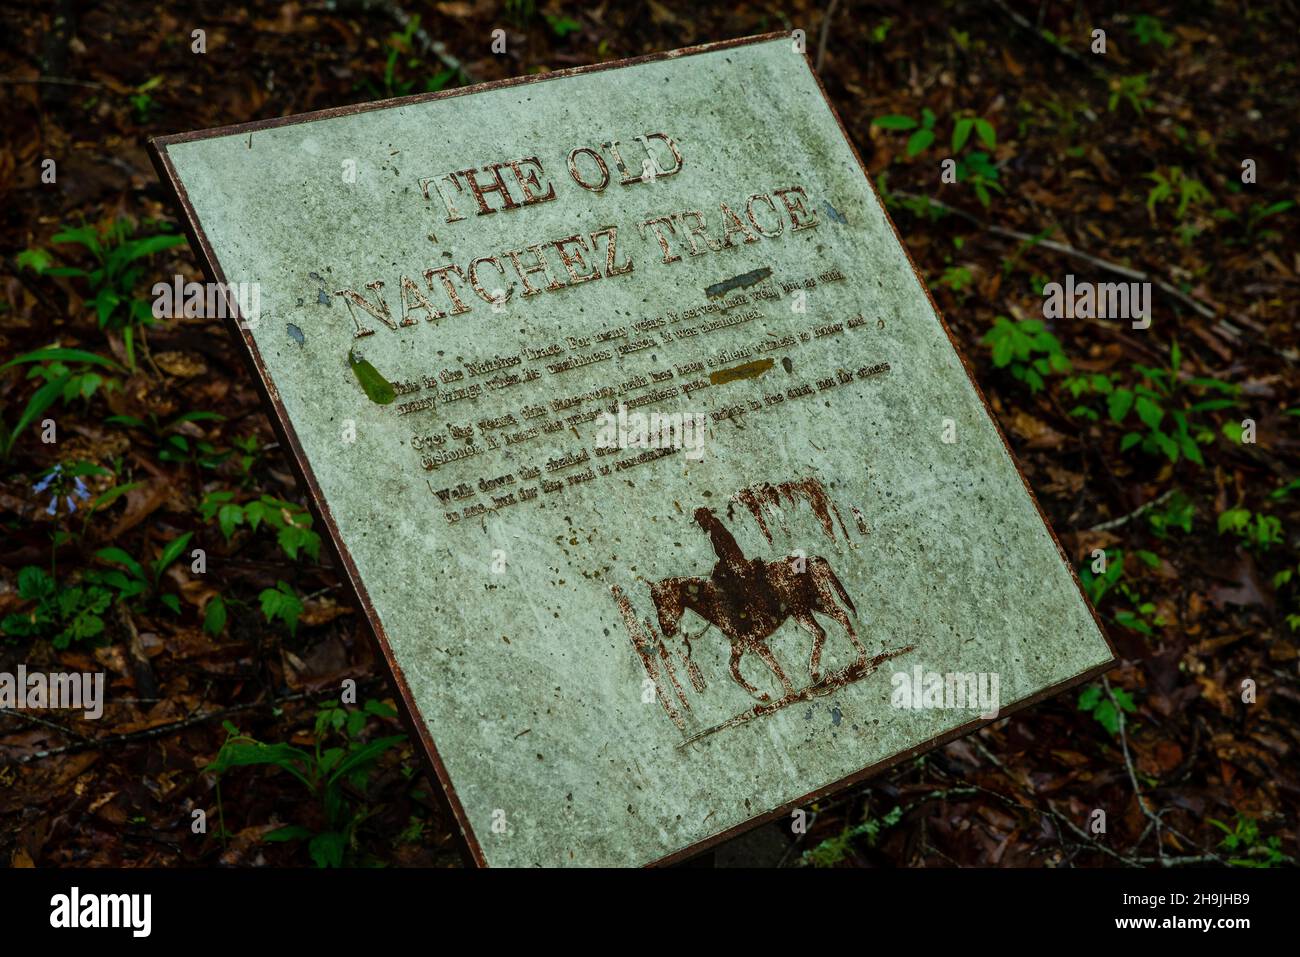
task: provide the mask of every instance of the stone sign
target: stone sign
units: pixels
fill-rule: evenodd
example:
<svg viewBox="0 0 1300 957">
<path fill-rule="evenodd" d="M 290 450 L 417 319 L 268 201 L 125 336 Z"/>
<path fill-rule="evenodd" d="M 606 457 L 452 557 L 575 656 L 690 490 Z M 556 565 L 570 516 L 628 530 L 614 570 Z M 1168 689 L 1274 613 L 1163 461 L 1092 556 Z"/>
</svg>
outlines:
<svg viewBox="0 0 1300 957">
<path fill-rule="evenodd" d="M 677 860 L 766 818 L 796 819 L 799 806 L 1109 667 L 1113 654 L 796 39 L 778 34 L 440 93 L 163 138 L 153 143 L 160 173 L 175 189 L 195 244 L 250 356 L 274 417 L 391 669 L 396 687 L 475 861 L 495 865 L 631 865 Z"/>
</svg>

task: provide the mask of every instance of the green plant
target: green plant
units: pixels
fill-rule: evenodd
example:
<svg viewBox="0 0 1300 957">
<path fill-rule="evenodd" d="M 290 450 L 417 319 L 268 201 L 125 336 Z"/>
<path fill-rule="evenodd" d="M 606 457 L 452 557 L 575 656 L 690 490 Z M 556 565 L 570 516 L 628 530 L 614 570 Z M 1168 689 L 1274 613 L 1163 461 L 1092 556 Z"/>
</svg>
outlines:
<svg viewBox="0 0 1300 957">
<path fill-rule="evenodd" d="M 1199 446 L 1211 444 L 1215 437 L 1213 423 L 1206 420 L 1207 413 L 1233 408 L 1240 389 L 1237 385 L 1206 377 L 1182 376 L 1182 353 L 1176 342 L 1171 345 L 1169 366 L 1164 368 L 1135 364 L 1132 368 L 1134 378 L 1127 387 L 1107 376 L 1096 375 L 1066 380 L 1064 385 L 1076 397 L 1089 394 L 1104 397 L 1108 421 L 1121 426 L 1133 413 L 1138 427 L 1124 434 L 1120 443 L 1121 452 L 1136 448 L 1147 454 L 1164 457 L 1174 463 L 1183 457 L 1200 466 L 1205 462 Z M 1086 406 L 1077 406 L 1069 413 L 1097 421 L 1098 413 Z"/>
<path fill-rule="evenodd" d="M 63 515 L 64 528 L 54 531 L 49 572 L 38 566 L 24 566 L 18 574 L 18 597 L 33 603 L 26 612 L 8 614 L 0 623 L 0 632 L 11 638 L 49 638 L 58 649 L 99 635 L 104 627 L 102 616 L 118 595 L 110 583 L 103 581 L 98 570 L 88 570 L 74 579 L 58 581 L 55 560 L 58 545 L 84 535 L 91 516 L 140 484 L 136 482 L 115 484 L 93 497 L 84 480 L 89 475 L 113 475 L 110 470 L 89 462 L 76 461 L 57 464 L 44 472 L 32 488 L 34 495 L 49 495 L 45 512 L 51 516 Z M 70 519 L 79 512 L 83 517 L 79 531 Z"/>
<path fill-rule="evenodd" d="M 950 265 L 944 271 L 938 282 L 959 294 L 963 294 L 974 285 L 974 277 L 971 271 L 964 266 Z"/>
<path fill-rule="evenodd" d="M 1155 16 L 1144 14 L 1134 16 L 1133 22 L 1130 28 L 1130 33 L 1137 38 L 1142 45 L 1148 45 L 1153 41 L 1159 43 L 1162 47 L 1167 49 L 1173 44 L 1175 37 L 1164 30 L 1162 19 Z"/>
<path fill-rule="evenodd" d="M 203 421 L 224 421 L 224 416 L 213 412 L 196 410 L 179 415 L 162 424 L 154 413 L 148 413 L 145 419 L 126 415 L 114 415 L 106 418 L 105 422 L 145 432 L 159 447 L 159 460 L 170 462 L 188 462 L 197 467 L 215 469 L 233 453 L 229 451 L 220 451 L 208 441 L 184 435 L 182 428 L 185 424 Z"/>
<path fill-rule="evenodd" d="M 415 90 L 416 80 L 411 78 L 399 78 L 400 71 L 428 70 L 420 58 L 414 55 L 413 41 L 419 29 L 420 14 L 413 14 L 408 19 L 402 31 L 391 33 L 386 42 L 389 48 L 382 76 L 382 85 L 378 85 L 369 80 L 364 81 L 364 88 L 375 98 L 389 98 L 409 95 Z M 442 89 L 455 78 L 458 83 L 464 81 L 464 72 L 448 68 L 439 70 L 425 80 L 424 92 L 434 92 Z"/>
<path fill-rule="evenodd" d="M 399 56 L 407 56 L 406 65 L 410 68 L 417 68 L 420 64 L 418 58 L 410 55 L 412 48 L 411 41 L 419 25 L 419 14 L 409 17 L 404 30 L 390 34 L 388 41 L 389 49 L 385 62 L 382 90 L 368 84 L 373 95 L 387 97 L 404 96 L 410 93 L 415 80 L 398 80 L 396 75 Z"/>
<path fill-rule="evenodd" d="M 1212 213 L 1216 218 L 1241 224 L 1244 228 L 1242 237 L 1224 240 L 1229 245 L 1250 244 L 1257 241 L 1266 242 L 1277 240 L 1283 235 L 1278 229 L 1261 229 L 1260 225 L 1264 220 L 1283 213 L 1294 207 L 1295 203 L 1290 200 L 1283 200 L 1268 204 L 1261 202 L 1252 203 L 1247 209 L 1246 214 L 1243 218 L 1227 207 L 1216 208 Z"/>
<path fill-rule="evenodd" d="M 1177 199 L 1175 218 L 1181 221 L 1191 205 L 1210 201 L 1213 197 L 1201 181 L 1187 176 L 1179 166 L 1169 166 L 1167 174 L 1159 168 L 1143 175 L 1155 184 L 1148 192 L 1146 204 L 1150 216 L 1154 219 L 1157 206 Z"/>
<path fill-rule="evenodd" d="M 426 822 L 417 817 L 413 816 L 408 820 L 408 825 L 399 834 L 396 840 L 398 844 L 418 845 L 423 841 L 427 827 Z"/>
<path fill-rule="evenodd" d="M 295 634 L 298 620 L 304 608 L 303 603 L 291 586 L 281 580 L 277 582 L 275 587 L 264 589 L 259 595 L 262 612 L 269 624 L 278 619 L 284 622 L 291 634 Z"/>
<path fill-rule="evenodd" d="M 105 378 L 96 368 L 116 372 L 122 368 L 109 359 L 83 350 L 52 347 L 26 353 L 0 365 L 0 373 L 24 365 L 30 366 L 25 377 L 32 382 L 38 380 L 42 383 L 33 394 L 11 430 L 0 426 L 0 458 L 7 458 L 20 434 L 56 402 L 61 401 L 65 405 L 75 400 L 86 402 L 101 388 L 117 388 L 116 379 Z"/>
<path fill-rule="evenodd" d="M 1013 321 L 1003 316 L 996 316 L 993 326 L 980 342 L 991 348 L 994 365 L 999 368 L 1009 368 L 1014 378 L 1028 385 L 1032 393 L 1044 387 L 1046 376 L 1069 371 L 1071 366 L 1063 351 L 1059 340 L 1045 328 L 1040 319 Z"/>
<path fill-rule="evenodd" d="M 255 482 L 253 471 L 260 462 L 262 457 L 261 443 L 256 434 L 233 438 L 232 444 L 237 453 L 234 460 L 239 476 L 241 487 L 247 489 Z"/>
<path fill-rule="evenodd" d="M 1174 493 L 1161 508 L 1150 509 L 1147 513 L 1148 522 L 1154 534 L 1161 538 L 1166 538 L 1173 529 L 1180 529 L 1186 534 L 1191 534 L 1196 509 L 1194 503 L 1180 491 Z"/>
<path fill-rule="evenodd" d="M 1174 232 L 1179 245 L 1187 247 L 1206 231 L 1206 224 L 1202 221 L 1194 221 L 1190 222 L 1182 222 L 1176 226 Z"/>
<path fill-rule="evenodd" d="M 896 806 L 880 819 L 871 818 L 865 810 L 862 822 L 855 825 L 846 825 L 837 836 L 821 841 L 816 847 L 802 853 L 802 865 L 822 868 L 832 867 L 846 859 L 856 840 L 864 838 L 868 846 L 874 846 L 882 831 L 896 825 L 903 816 L 902 808 Z"/>
<path fill-rule="evenodd" d="M 24 566 L 18 574 L 18 597 L 33 603 L 28 612 L 7 614 L 0 623 L 0 631 L 10 638 L 49 638 L 56 649 L 64 649 L 74 642 L 81 642 L 101 634 L 104 628 L 102 616 L 112 603 L 114 594 L 107 588 L 96 584 L 59 584 L 53 576 L 37 566 Z"/>
<path fill-rule="evenodd" d="M 1253 513 L 1248 509 L 1237 507 L 1222 512 L 1218 517 L 1217 525 L 1219 534 L 1231 533 L 1242 539 L 1248 547 L 1261 552 L 1266 552 L 1274 545 L 1281 544 L 1284 540 L 1281 521 L 1274 516 L 1257 513 Z"/>
<path fill-rule="evenodd" d="M 988 154 L 983 151 L 976 150 L 959 157 L 956 168 L 956 178 L 959 183 L 966 183 L 970 185 L 981 205 L 987 208 L 990 204 L 990 189 L 1003 193 L 1003 189 L 999 181 L 999 172 Z"/>
<path fill-rule="evenodd" d="M 1136 706 L 1128 692 L 1121 688 L 1109 689 L 1109 694 L 1100 684 L 1093 684 L 1083 689 L 1077 700 L 1077 707 L 1079 711 L 1089 714 L 1113 736 L 1119 734 L 1121 710 L 1131 714 L 1136 712 Z"/>
<path fill-rule="evenodd" d="M 351 712 L 333 705 L 320 708 L 316 717 L 314 750 L 308 751 L 286 743 L 268 744 L 242 734 L 230 721 L 223 722 L 228 736 L 215 758 L 205 769 L 217 777 L 217 796 L 221 838 L 227 838 L 220 790 L 222 777 L 236 767 L 266 766 L 281 769 L 298 781 L 319 804 L 325 826 L 316 828 L 300 824 L 284 826 L 265 835 L 264 840 L 275 842 L 306 840 L 309 855 L 317 867 L 341 867 L 351 858 L 358 828 L 373 812 L 364 805 L 373 770 L 381 755 L 405 740 L 405 735 L 386 736 L 367 741 L 358 739 L 370 716 L 386 719 L 396 716 L 392 708 L 374 699 L 367 701 L 361 710 Z M 331 734 L 343 739 L 341 745 L 322 747 Z"/>
<path fill-rule="evenodd" d="M 1125 574 L 1127 555 L 1123 549 L 1105 549 L 1103 555 L 1083 567 L 1079 573 L 1081 584 L 1094 607 L 1101 608 L 1104 600 L 1113 593 L 1121 596 L 1129 607 L 1115 612 L 1114 619 L 1120 625 L 1151 637 L 1157 628 L 1163 628 L 1165 620 L 1157 614 L 1154 603 L 1143 599 L 1136 586 Z M 1161 563 L 1159 557 L 1150 551 L 1137 550 L 1132 553 L 1136 559 L 1149 568 L 1157 568 Z"/>
<path fill-rule="evenodd" d="M 40 274 L 81 278 L 86 280 L 92 294 L 88 302 L 95 310 L 100 330 L 121 331 L 129 365 L 134 366 L 134 342 L 137 329 L 156 323 L 150 302 L 135 293 L 142 288 L 143 260 L 165 250 L 185 243 L 183 236 L 166 233 L 136 236 L 138 227 L 133 221 L 123 218 L 97 228 L 87 225 L 62 230 L 51 238 L 54 243 L 80 246 L 89 252 L 97 265 L 91 269 L 75 266 L 54 267 L 48 254 L 41 250 L 30 250 L 23 263 Z"/>
<path fill-rule="evenodd" d="M 236 492 L 225 490 L 208 493 L 199 505 L 199 511 L 205 522 L 217 522 L 225 538 L 229 541 L 239 526 L 246 524 L 255 531 L 263 525 L 275 531 L 277 542 L 286 555 L 296 561 L 301 551 L 318 561 L 321 541 L 319 534 L 312 530 L 313 519 L 303 506 L 265 494 L 256 499 L 240 504 L 235 501 Z"/>
<path fill-rule="evenodd" d="M 236 603 L 220 593 L 218 593 L 209 598 L 204 608 L 204 617 L 202 627 L 209 635 L 219 636 L 224 629 L 228 618 L 229 607 Z"/>
<path fill-rule="evenodd" d="M 906 156 L 911 158 L 928 148 L 934 141 L 936 135 L 934 131 L 937 116 L 930 110 L 924 107 L 920 123 L 910 116 L 894 114 L 877 117 L 872 120 L 872 124 L 883 129 L 900 131 L 915 130 L 908 140 L 905 149 Z"/>
<path fill-rule="evenodd" d="M 963 117 L 957 119 L 954 124 L 952 136 L 952 151 L 954 155 L 960 153 L 973 132 L 982 143 L 990 150 L 996 148 L 996 133 L 991 123 L 981 117 Z"/>
<path fill-rule="evenodd" d="M 143 124 L 149 122 L 156 107 L 156 103 L 151 95 L 150 91 L 160 86 L 163 80 L 163 75 L 156 75 L 137 87 L 128 99 L 134 111 L 137 122 Z"/>
<path fill-rule="evenodd" d="M 562 38 L 569 34 L 577 31 L 581 29 L 581 24 L 577 21 L 565 16 L 546 13 L 545 18 L 548 25 L 556 37 Z"/>
<path fill-rule="evenodd" d="M 980 117 L 962 116 L 954 119 L 951 140 L 951 153 L 957 160 L 955 170 L 957 182 L 969 183 L 983 206 L 989 206 L 989 190 L 1003 191 L 999 181 L 999 172 L 988 153 L 975 149 L 962 156 L 962 151 L 971 140 L 972 133 L 989 151 L 996 147 L 996 131 L 989 121 Z M 936 115 L 926 107 L 918 120 L 907 115 L 893 114 L 878 116 L 872 120 L 872 125 L 883 129 L 899 131 L 912 131 L 905 146 L 905 156 L 913 158 L 931 146 L 936 140 Z"/>
<path fill-rule="evenodd" d="M 1269 493 L 1270 498 L 1276 500 L 1280 500 L 1288 498 L 1292 492 L 1300 490 L 1300 477 L 1280 485 Z"/>
<path fill-rule="evenodd" d="M 1143 115 L 1145 109 L 1152 105 L 1151 100 L 1146 96 L 1148 85 L 1148 74 L 1138 74 L 1136 75 L 1116 77 L 1110 81 L 1110 93 L 1107 106 L 1108 112 L 1114 112 L 1121 102 L 1129 104 L 1136 113 Z"/>
<path fill-rule="evenodd" d="M 1269 868 L 1294 861 L 1292 857 L 1281 853 L 1281 837 L 1274 836 L 1263 838 L 1257 821 L 1238 812 L 1232 827 L 1212 817 L 1206 819 L 1226 835 L 1219 844 L 1228 852 L 1240 852 L 1238 856 L 1229 859 L 1229 863 L 1235 866 L 1250 868 Z"/>
<path fill-rule="evenodd" d="M 95 569 L 88 570 L 85 575 L 87 581 L 110 588 L 116 593 L 117 598 L 130 604 L 138 600 L 155 600 L 174 613 L 179 614 L 181 609 L 179 596 L 174 593 L 162 593 L 161 588 L 162 575 L 182 554 L 193 536 L 193 532 L 186 532 L 167 544 L 156 559 L 144 566 L 121 547 L 112 546 L 98 550 L 95 556 L 101 561 L 115 567 L 107 570 Z"/>
<path fill-rule="evenodd" d="M 1300 583 L 1300 562 L 1292 566 L 1285 567 L 1274 574 L 1272 578 L 1272 585 L 1275 591 L 1280 593 L 1285 592 L 1291 606 L 1295 607 L 1300 596 L 1300 591 L 1294 583 Z M 1287 612 L 1285 619 L 1290 630 L 1295 631 L 1300 630 L 1300 613 L 1294 612 Z"/>
<path fill-rule="evenodd" d="M 536 0 L 505 0 L 505 10 L 508 16 L 514 24 L 521 27 L 526 26 L 529 21 L 536 16 Z"/>
<path fill-rule="evenodd" d="M 1086 118 L 1089 112 L 1086 104 L 1068 102 L 1055 95 L 1043 102 L 1043 106 L 1051 116 L 1051 123 L 1040 123 L 1048 132 L 1056 132 L 1065 142 L 1073 142 L 1081 128 L 1080 116 Z M 1024 123 L 1020 134 L 1024 135 Z"/>
</svg>

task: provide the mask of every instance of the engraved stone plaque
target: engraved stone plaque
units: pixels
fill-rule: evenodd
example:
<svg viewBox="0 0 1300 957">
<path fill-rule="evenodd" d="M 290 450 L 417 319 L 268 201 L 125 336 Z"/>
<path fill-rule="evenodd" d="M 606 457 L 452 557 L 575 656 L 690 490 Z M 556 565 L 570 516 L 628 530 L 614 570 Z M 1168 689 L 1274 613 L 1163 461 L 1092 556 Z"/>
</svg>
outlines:
<svg viewBox="0 0 1300 957">
<path fill-rule="evenodd" d="M 802 51 L 781 34 L 471 88 L 157 139 L 158 170 L 174 188 L 201 258 L 241 311 L 231 321 L 387 661 L 406 709 L 476 862 L 497 865 L 636 865 L 672 860 L 820 796 L 1105 669 L 1114 656 Z"/>
</svg>

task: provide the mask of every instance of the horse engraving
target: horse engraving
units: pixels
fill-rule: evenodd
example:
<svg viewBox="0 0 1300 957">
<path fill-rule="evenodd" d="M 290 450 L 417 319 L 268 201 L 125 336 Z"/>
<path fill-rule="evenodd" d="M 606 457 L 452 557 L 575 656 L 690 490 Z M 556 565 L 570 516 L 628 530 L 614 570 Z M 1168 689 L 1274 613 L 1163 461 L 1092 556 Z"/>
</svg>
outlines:
<svg viewBox="0 0 1300 957">
<path fill-rule="evenodd" d="M 631 595 L 616 583 L 610 586 L 633 649 L 664 712 L 683 735 L 680 748 L 803 701 L 830 694 L 872 675 L 884 662 L 914 650 L 911 644 L 869 657 L 850 616 L 857 616 L 857 607 L 827 558 L 797 551 L 790 557 L 774 560 L 747 557 L 721 518 L 705 506 L 693 511 L 694 523 L 708 535 L 716 560 L 707 576 L 670 577 L 642 582 L 647 585 L 659 625 L 637 611 Z M 775 530 L 798 541 L 790 526 L 805 502 L 827 540 L 835 542 L 837 526 L 847 548 L 858 549 L 820 480 L 809 477 L 777 484 L 761 483 L 738 490 L 729 500 L 751 516 L 769 545 Z M 692 643 L 716 629 L 729 648 L 729 675 L 755 704 L 706 727 L 698 707 L 718 698 L 709 692 L 703 669 L 692 657 Z M 769 645 L 770 639 L 790 620 L 813 637 L 807 679 L 787 673 Z M 824 672 L 822 659 L 828 633 L 819 617 L 837 623 L 855 654 L 854 661 Z M 745 679 L 740 667 L 746 653 L 753 653 L 771 673 L 782 691 L 777 698 Z M 693 638 L 681 625 L 688 610 L 707 622 L 705 629 Z M 860 510 L 852 509 L 863 540 L 870 534 Z M 678 667 L 684 667 L 689 684 L 678 679 Z"/>
<path fill-rule="evenodd" d="M 828 561 L 820 556 L 774 562 L 746 558 L 733 536 L 711 509 L 701 507 L 694 514 L 695 521 L 709 534 L 717 560 L 709 577 L 674 577 L 651 583 L 650 590 L 664 637 L 676 637 L 683 614 L 688 609 L 719 629 L 730 644 L 730 673 L 737 683 L 760 702 L 771 698 L 744 678 L 739 669 L 743 654 L 752 651 L 773 672 L 788 697 L 794 698 L 797 691 L 766 643 L 768 638 L 791 618 L 814 638 L 808 672 L 813 683 L 823 680 L 819 670 L 826 633 L 814 613 L 824 614 L 840 624 L 857 652 L 859 665 L 865 663 L 867 655 L 841 602 L 856 614 L 856 608 Z"/>
</svg>

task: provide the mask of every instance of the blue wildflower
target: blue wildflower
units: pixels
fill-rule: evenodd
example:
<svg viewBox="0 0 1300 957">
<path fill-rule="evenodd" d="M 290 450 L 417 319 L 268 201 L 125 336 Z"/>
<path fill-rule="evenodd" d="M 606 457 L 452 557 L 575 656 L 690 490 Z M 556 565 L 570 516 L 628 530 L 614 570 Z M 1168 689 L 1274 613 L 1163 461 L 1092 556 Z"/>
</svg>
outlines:
<svg viewBox="0 0 1300 957">
<path fill-rule="evenodd" d="M 55 479 L 61 471 L 61 465 L 57 465 L 50 470 L 40 482 L 33 486 L 33 491 L 38 494 L 44 492 Z"/>
</svg>

